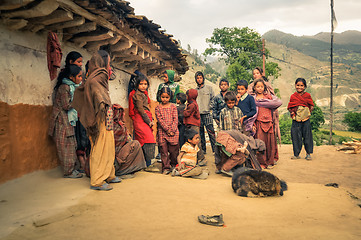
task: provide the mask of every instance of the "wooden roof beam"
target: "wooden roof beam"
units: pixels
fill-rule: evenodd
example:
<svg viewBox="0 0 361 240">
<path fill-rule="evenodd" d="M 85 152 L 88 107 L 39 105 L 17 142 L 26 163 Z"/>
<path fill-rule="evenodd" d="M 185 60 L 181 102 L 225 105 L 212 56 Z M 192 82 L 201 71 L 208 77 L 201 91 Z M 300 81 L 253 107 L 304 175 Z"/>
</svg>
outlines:
<svg viewBox="0 0 361 240">
<path fill-rule="evenodd" d="M 0 10 L 11 10 L 19 8 L 25 6 L 30 3 L 34 1 L 35 0 L 3 0 L 1 1 Z"/>
<path fill-rule="evenodd" d="M 112 38 L 114 37 L 113 32 L 109 31 L 108 31 L 104 33 L 94 32 L 92 32 L 88 35 L 84 36 L 74 37 L 73 40 L 75 43 L 90 42 L 99 41 L 107 39 Z"/>
<path fill-rule="evenodd" d="M 7 28 L 11 29 L 12 30 L 18 30 L 24 28 L 26 25 L 27 27 L 28 21 L 24 19 L 4 19 L 3 23 L 7 26 Z"/>
<path fill-rule="evenodd" d="M 15 11 L 7 13 L 3 13 L 1 14 L 5 17 L 11 18 L 15 18 L 19 17 L 27 19 L 28 18 L 40 17 L 48 15 L 55 11 L 59 6 L 59 4 L 58 3 L 53 1 L 54 0 L 44 0 L 38 4 L 33 7 L 29 9 Z"/>
<path fill-rule="evenodd" d="M 96 24 L 95 22 L 88 22 L 79 26 L 68 28 L 67 27 L 64 31 L 65 33 L 74 34 L 80 33 L 87 32 L 95 31 L 97 29 Z"/>
<path fill-rule="evenodd" d="M 74 27 L 79 26 L 85 23 L 85 18 L 84 18 L 80 16 L 75 16 L 73 20 L 60 23 L 54 24 L 45 27 L 50 30 L 59 30 L 61 29 Z"/>
<path fill-rule="evenodd" d="M 31 19 L 31 22 L 34 23 L 46 25 L 56 24 L 57 23 L 64 22 L 68 21 L 73 20 L 73 13 L 65 10 L 59 9 L 57 10 L 56 10 L 49 15 L 42 17 Z"/>
<path fill-rule="evenodd" d="M 108 44 L 113 45 L 117 43 L 121 38 L 121 36 L 117 35 L 115 37 L 108 39 L 100 41 L 90 42 L 85 45 L 85 47 L 88 51 L 93 52 L 95 52 L 99 50 L 101 46 L 108 45 Z"/>
<path fill-rule="evenodd" d="M 118 43 L 110 47 L 110 50 L 113 52 L 118 52 L 123 50 L 128 49 L 132 46 L 133 43 L 128 39 L 124 37 L 117 42 Z"/>
</svg>

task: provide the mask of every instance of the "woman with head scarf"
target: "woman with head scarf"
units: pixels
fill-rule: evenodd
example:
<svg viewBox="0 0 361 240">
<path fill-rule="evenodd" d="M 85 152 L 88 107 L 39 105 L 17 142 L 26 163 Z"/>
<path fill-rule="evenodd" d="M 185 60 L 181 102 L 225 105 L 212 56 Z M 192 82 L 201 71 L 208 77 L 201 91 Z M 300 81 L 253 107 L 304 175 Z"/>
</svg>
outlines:
<svg viewBox="0 0 361 240">
<path fill-rule="evenodd" d="M 89 62 L 89 66 L 88 77 L 86 83 L 78 88 L 75 92 L 74 97 L 73 106 L 78 112 L 80 116 L 80 121 L 87 130 L 91 142 L 90 167 L 91 189 L 96 190 L 110 190 L 113 188 L 107 183 L 116 183 L 122 180 L 115 176 L 114 162 L 115 154 L 115 149 L 113 129 L 113 115 L 111 102 L 109 94 L 109 90 L 108 81 L 111 74 L 110 61 L 110 57 L 106 51 L 101 50 L 94 54 Z"/>
<path fill-rule="evenodd" d="M 117 104 L 113 104 L 113 119 L 114 121 L 113 126 L 115 145 L 115 174 L 123 179 L 125 175 L 129 175 L 135 172 L 146 168 L 146 164 L 143 152 L 139 141 L 132 139 L 125 125 L 124 114 L 124 108 Z"/>
</svg>

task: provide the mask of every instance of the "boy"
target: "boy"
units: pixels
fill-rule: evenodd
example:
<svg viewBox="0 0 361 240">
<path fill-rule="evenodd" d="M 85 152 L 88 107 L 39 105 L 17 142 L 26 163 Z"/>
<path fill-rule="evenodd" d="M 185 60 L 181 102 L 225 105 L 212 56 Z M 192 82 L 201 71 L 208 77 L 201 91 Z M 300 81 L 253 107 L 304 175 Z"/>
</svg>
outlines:
<svg viewBox="0 0 361 240">
<path fill-rule="evenodd" d="M 247 92 L 248 86 L 248 82 L 245 80 L 239 80 L 237 83 L 237 91 L 240 96 L 240 99 L 237 105 L 242 111 L 243 115 L 243 116 L 242 120 L 244 128 L 244 133 L 248 136 L 253 134 L 252 130 L 252 126 L 255 119 L 253 119 L 257 112 L 256 105 L 254 97 L 248 94 Z"/>
<path fill-rule="evenodd" d="M 185 130 L 185 126 L 183 121 L 184 117 L 183 113 L 186 106 L 185 104 L 186 100 L 186 94 L 180 92 L 176 95 L 176 99 L 178 115 L 178 121 L 179 139 L 179 146 L 181 150 L 181 148 L 185 142 L 184 134 Z"/>
<path fill-rule="evenodd" d="M 208 175 L 209 175 L 208 171 L 204 170 L 199 166 L 197 164 L 197 154 L 200 150 L 198 146 L 199 142 L 199 135 L 197 131 L 193 129 L 187 129 L 185 132 L 185 137 L 187 141 L 182 147 L 177 159 L 178 163 L 177 167 L 172 171 L 172 176 L 176 176 L 191 177 L 201 179 L 207 179 Z"/>
<path fill-rule="evenodd" d="M 219 127 L 219 116 L 221 111 L 226 105 L 226 104 L 224 100 L 224 96 L 228 90 L 229 86 L 229 83 L 227 79 L 221 79 L 219 83 L 219 87 L 221 91 L 221 92 L 213 98 L 211 106 L 213 118 Z"/>
<path fill-rule="evenodd" d="M 233 130 L 231 129 L 242 131 L 242 127 L 243 115 L 242 110 L 235 106 L 236 98 L 236 94 L 233 92 L 227 92 L 225 95 L 224 99 L 226 103 L 226 107 L 225 108 L 221 110 L 220 117 L 220 129 L 223 130 Z"/>
<path fill-rule="evenodd" d="M 208 134 L 212 149 L 212 152 L 214 152 L 215 138 L 215 133 L 213 125 L 213 119 L 211 114 L 210 111 L 211 102 L 214 96 L 213 90 L 211 86 L 207 85 L 205 85 L 205 81 L 204 76 L 202 72 L 198 71 L 195 75 L 195 80 L 197 84 L 198 98 L 199 108 L 201 119 L 200 127 L 201 147 L 204 153 L 206 153 L 206 142 L 204 129 L 205 127 Z"/>
</svg>

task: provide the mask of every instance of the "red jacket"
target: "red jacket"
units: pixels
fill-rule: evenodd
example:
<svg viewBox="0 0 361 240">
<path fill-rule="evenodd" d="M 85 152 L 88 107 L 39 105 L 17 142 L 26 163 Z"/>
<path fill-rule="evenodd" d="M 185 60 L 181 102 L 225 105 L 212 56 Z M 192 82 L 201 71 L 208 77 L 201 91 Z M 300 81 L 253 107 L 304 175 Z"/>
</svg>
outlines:
<svg viewBox="0 0 361 240">
<path fill-rule="evenodd" d="M 198 91 L 195 89 L 191 89 L 187 91 L 187 106 L 183 113 L 184 117 L 184 124 L 187 125 L 192 125 L 200 127 L 200 114 L 197 102 L 196 103 L 196 99 L 198 95 Z"/>
</svg>

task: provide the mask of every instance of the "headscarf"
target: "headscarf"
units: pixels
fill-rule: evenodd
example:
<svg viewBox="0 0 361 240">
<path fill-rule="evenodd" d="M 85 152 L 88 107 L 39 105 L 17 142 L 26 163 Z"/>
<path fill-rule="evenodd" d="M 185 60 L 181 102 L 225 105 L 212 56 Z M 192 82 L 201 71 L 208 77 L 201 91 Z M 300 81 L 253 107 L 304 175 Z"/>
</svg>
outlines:
<svg viewBox="0 0 361 240">
<path fill-rule="evenodd" d="M 174 81 L 175 71 L 171 70 L 166 70 L 166 72 L 168 76 L 168 80 L 170 83 L 174 83 Z"/>
<path fill-rule="evenodd" d="M 299 106 L 301 106 L 308 107 L 310 110 L 313 105 L 314 107 L 314 104 L 311 96 L 309 93 L 305 92 L 302 94 L 298 94 L 300 93 L 296 92 L 291 95 L 289 104 L 288 105 L 287 109 L 293 108 Z"/>
<path fill-rule="evenodd" d="M 89 62 L 89 75 L 86 82 L 78 88 L 76 90 L 74 94 L 74 100 L 72 105 L 78 112 L 80 116 L 80 121 L 87 130 L 91 128 L 96 128 L 97 120 L 96 118 L 99 112 L 102 112 L 105 117 L 106 109 L 101 109 L 102 103 L 108 106 L 111 106 L 111 102 L 109 94 L 108 75 L 107 64 L 101 56 L 99 51 L 93 55 Z"/>
<path fill-rule="evenodd" d="M 198 91 L 195 89 L 189 89 L 187 92 L 188 98 L 187 100 L 189 105 L 191 103 L 195 101 L 196 101 L 198 95 Z"/>
</svg>

